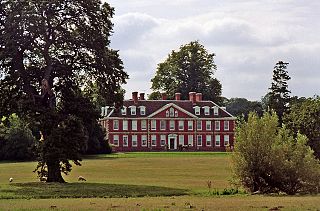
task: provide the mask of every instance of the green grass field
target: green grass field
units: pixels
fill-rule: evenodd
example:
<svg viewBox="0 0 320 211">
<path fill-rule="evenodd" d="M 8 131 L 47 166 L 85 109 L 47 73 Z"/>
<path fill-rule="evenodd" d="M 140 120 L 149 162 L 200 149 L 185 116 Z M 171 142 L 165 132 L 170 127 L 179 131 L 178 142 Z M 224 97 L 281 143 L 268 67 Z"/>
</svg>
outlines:
<svg viewBox="0 0 320 211">
<path fill-rule="evenodd" d="M 68 184 L 45 184 L 37 181 L 36 174 L 32 172 L 36 166 L 36 162 L 0 162 L 0 210 L 45 210 L 59 209 L 64 210 L 203 210 L 268 210 L 272 208 L 280 210 L 320 210 L 320 196 L 253 196 L 245 193 L 228 196 L 219 196 L 210 194 L 207 185 L 207 181 L 212 181 L 212 190 L 217 190 L 221 192 L 226 188 L 231 189 L 229 181 L 231 177 L 230 155 L 226 153 L 186 152 L 162 152 L 160 153 L 120 153 L 108 155 L 90 156 L 85 158 L 81 167 L 75 166 L 70 175 L 64 176 Z M 87 180 L 86 182 L 77 182 L 78 175 L 84 176 Z M 9 177 L 15 178 L 12 184 L 8 182 Z"/>
</svg>

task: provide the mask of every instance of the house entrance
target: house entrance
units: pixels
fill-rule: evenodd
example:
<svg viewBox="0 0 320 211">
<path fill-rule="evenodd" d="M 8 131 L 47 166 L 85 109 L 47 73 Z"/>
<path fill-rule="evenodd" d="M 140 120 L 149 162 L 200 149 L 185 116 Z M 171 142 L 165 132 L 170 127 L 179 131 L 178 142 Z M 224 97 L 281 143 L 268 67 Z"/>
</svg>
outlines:
<svg viewBox="0 0 320 211">
<path fill-rule="evenodd" d="M 176 137 L 169 137 L 168 140 L 168 145 L 170 150 L 173 150 L 177 149 Z"/>
</svg>

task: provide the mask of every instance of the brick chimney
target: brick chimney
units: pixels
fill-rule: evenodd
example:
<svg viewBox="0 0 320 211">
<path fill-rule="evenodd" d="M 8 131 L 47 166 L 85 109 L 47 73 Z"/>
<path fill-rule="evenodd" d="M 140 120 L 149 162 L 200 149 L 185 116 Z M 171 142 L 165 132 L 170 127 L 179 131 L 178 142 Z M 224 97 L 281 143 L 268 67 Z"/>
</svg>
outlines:
<svg viewBox="0 0 320 211">
<path fill-rule="evenodd" d="M 138 99 L 142 100 L 145 100 L 145 93 L 140 93 L 140 98 Z"/>
<path fill-rule="evenodd" d="M 167 94 L 165 93 L 161 93 L 162 100 L 167 100 Z"/>
<path fill-rule="evenodd" d="M 132 92 L 132 99 L 134 102 L 134 104 L 137 104 L 138 102 L 138 92 Z"/>
<path fill-rule="evenodd" d="M 189 101 L 193 102 L 192 103 L 193 105 L 196 101 L 196 92 L 189 92 Z"/>
<path fill-rule="evenodd" d="M 202 101 L 202 93 L 196 93 L 196 102 L 198 102 Z"/>
<path fill-rule="evenodd" d="M 181 101 L 181 93 L 175 93 L 175 100 L 179 101 L 180 99 Z"/>
</svg>

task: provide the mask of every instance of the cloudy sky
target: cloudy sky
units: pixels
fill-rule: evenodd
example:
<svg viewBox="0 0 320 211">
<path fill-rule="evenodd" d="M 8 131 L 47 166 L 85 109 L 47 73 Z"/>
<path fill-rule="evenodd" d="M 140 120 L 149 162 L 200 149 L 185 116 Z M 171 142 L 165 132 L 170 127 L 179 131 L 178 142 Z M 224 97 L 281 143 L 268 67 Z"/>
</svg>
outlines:
<svg viewBox="0 0 320 211">
<path fill-rule="evenodd" d="M 155 74 L 157 64 L 164 61 L 172 50 L 178 50 L 180 46 L 195 40 L 199 40 L 209 52 L 216 54 L 215 61 L 217 68 L 215 75 L 222 83 L 224 97 L 244 97 L 251 100 L 258 100 L 267 93 L 268 89 L 271 85 L 272 71 L 277 61 L 282 60 L 289 63 L 288 70 L 290 77 L 289 88 L 293 95 L 309 97 L 320 93 L 320 0 L 181 0 L 107 0 L 115 9 L 114 24 L 114 33 L 111 39 L 111 47 L 119 50 L 122 59 L 126 70 L 130 76 L 128 83 L 123 87 L 127 90 L 126 98 L 130 98 L 131 92 L 136 91 L 150 93 L 151 79 Z"/>
</svg>

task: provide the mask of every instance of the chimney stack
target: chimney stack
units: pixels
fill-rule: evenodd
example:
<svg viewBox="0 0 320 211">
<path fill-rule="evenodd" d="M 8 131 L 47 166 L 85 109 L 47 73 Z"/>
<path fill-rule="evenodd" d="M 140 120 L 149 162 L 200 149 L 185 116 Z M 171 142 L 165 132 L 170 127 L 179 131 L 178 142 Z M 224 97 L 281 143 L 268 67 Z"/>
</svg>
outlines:
<svg viewBox="0 0 320 211">
<path fill-rule="evenodd" d="M 181 99 L 181 93 L 175 93 L 175 99 L 176 101 L 180 101 Z"/>
<path fill-rule="evenodd" d="M 162 100 L 167 100 L 167 96 L 166 93 L 161 93 Z"/>
<path fill-rule="evenodd" d="M 132 99 L 134 102 L 134 104 L 137 104 L 138 102 L 138 92 L 132 92 Z"/>
<path fill-rule="evenodd" d="M 202 93 L 196 93 L 196 102 L 198 102 L 202 101 Z"/>
<path fill-rule="evenodd" d="M 146 93 L 140 93 L 140 100 L 145 100 L 145 96 L 144 98 L 145 94 Z"/>
<path fill-rule="evenodd" d="M 189 92 L 189 101 L 193 102 L 192 103 L 193 105 L 196 101 L 196 92 Z"/>
</svg>

